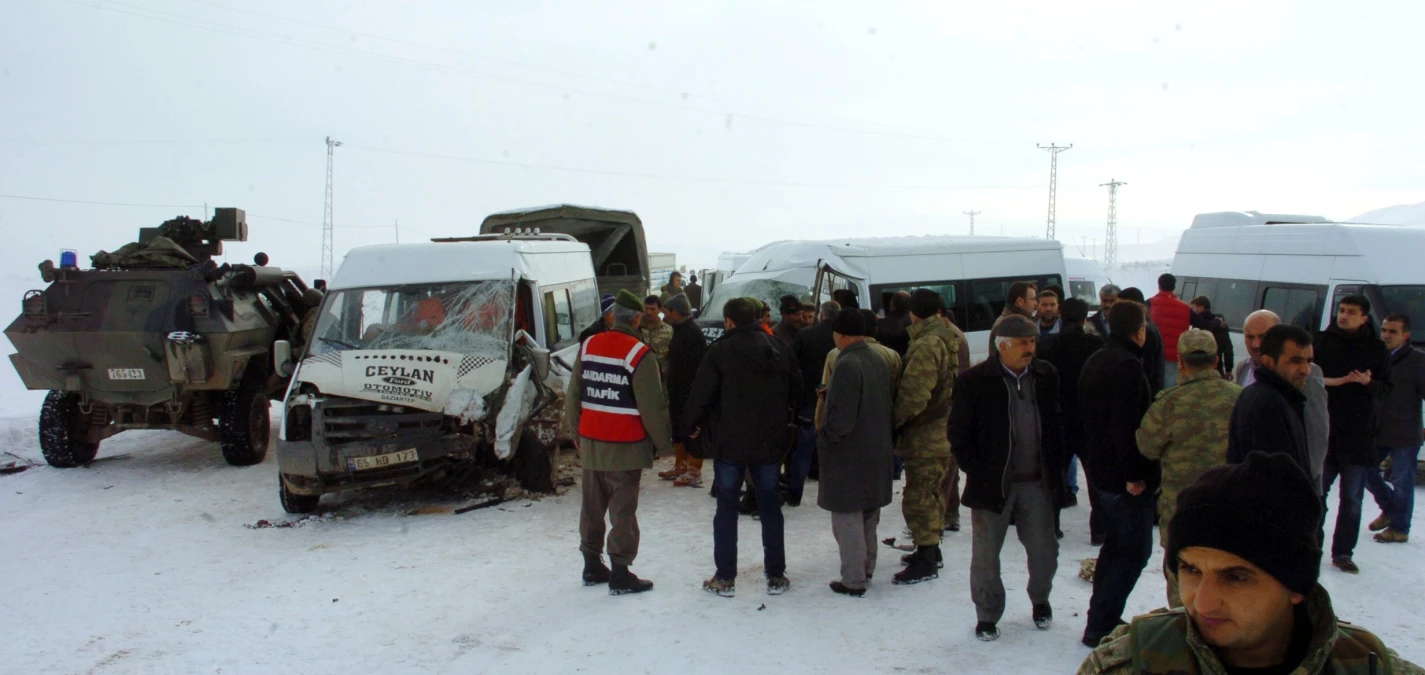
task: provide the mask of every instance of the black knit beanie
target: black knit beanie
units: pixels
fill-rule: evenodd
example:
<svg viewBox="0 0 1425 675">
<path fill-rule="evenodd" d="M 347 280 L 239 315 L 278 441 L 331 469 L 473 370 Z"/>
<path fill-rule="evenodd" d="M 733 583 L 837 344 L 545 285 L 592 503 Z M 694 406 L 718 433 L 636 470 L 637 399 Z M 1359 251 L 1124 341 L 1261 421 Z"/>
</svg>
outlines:
<svg viewBox="0 0 1425 675">
<path fill-rule="evenodd" d="M 912 292 L 909 309 L 917 318 L 926 319 L 939 313 L 944 307 L 943 298 L 937 293 L 929 289 L 920 288 Z"/>
<path fill-rule="evenodd" d="M 1251 452 L 1243 463 L 1212 468 L 1179 494 L 1175 514 L 1170 522 L 1168 541 L 1165 553 L 1170 571 L 1177 572 L 1179 551 L 1185 548 L 1202 547 L 1225 551 L 1247 560 L 1267 572 L 1292 591 L 1305 594 L 1315 586 L 1323 554 L 1317 539 L 1322 516 L 1322 505 L 1304 471 L 1285 453 Z"/>
<path fill-rule="evenodd" d="M 849 337 L 860 337 L 866 334 L 865 320 L 858 308 L 847 308 L 840 311 L 831 322 L 834 333 Z"/>
</svg>

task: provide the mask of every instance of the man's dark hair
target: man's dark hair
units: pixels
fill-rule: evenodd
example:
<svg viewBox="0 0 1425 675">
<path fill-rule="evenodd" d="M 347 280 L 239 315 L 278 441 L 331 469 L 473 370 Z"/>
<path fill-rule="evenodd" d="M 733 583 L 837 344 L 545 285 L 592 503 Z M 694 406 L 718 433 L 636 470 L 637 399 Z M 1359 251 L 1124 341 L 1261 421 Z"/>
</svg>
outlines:
<svg viewBox="0 0 1425 675">
<path fill-rule="evenodd" d="M 1142 291 L 1135 287 L 1127 287 L 1118 292 L 1118 299 L 1123 300 L 1127 300 L 1143 304 L 1146 302 Z"/>
<path fill-rule="evenodd" d="M 697 283 L 697 278 L 696 274 L 690 274 L 689 279 L 690 283 Z"/>
<path fill-rule="evenodd" d="M 1060 309 L 1060 314 L 1062 321 L 1066 324 L 1081 324 L 1087 319 L 1089 307 L 1086 301 L 1074 297 L 1064 300 Z"/>
<path fill-rule="evenodd" d="M 1358 307 L 1363 315 L 1369 315 L 1371 310 L 1371 304 L 1368 298 L 1362 294 L 1352 294 L 1344 297 L 1338 301 L 1338 305 L 1352 305 Z"/>
<path fill-rule="evenodd" d="M 1300 347 L 1308 347 L 1312 345 L 1312 337 L 1310 333 L 1300 327 L 1290 324 L 1279 324 L 1269 329 L 1264 335 L 1261 347 L 1261 353 L 1263 357 L 1269 357 L 1275 360 L 1280 358 L 1284 352 L 1286 343 L 1290 342 Z"/>
<path fill-rule="evenodd" d="M 1197 305 L 1202 307 L 1204 311 L 1211 312 L 1211 304 L 1210 299 L 1206 296 L 1198 296 L 1189 303 L 1191 305 Z"/>
<path fill-rule="evenodd" d="M 1052 284 L 1045 287 L 1041 292 L 1051 292 L 1062 301 L 1067 295 L 1064 290 L 1063 287 L 1056 284 Z"/>
<path fill-rule="evenodd" d="M 1052 288 L 1047 288 L 1042 291 L 1038 293 L 1038 298 L 1041 299 L 1045 297 L 1053 297 L 1058 300 L 1061 296 Z"/>
<path fill-rule="evenodd" d="M 735 327 L 742 327 L 752 325 L 760 319 L 755 305 L 747 298 L 738 297 L 727 301 L 723 308 L 723 315 L 733 323 Z"/>
<path fill-rule="evenodd" d="M 1186 354 L 1180 354 L 1180 361 L 1189 369 L 1195 371 L 1213 366 L 1218 354 L 1212 353 L 1194 352 Z"/>
<path fill-rule="evenodd" d="M 944 307 L 943 299 L 940 294 L 929 289 L 921 288 L 916 290 L 911 294 L 909 306 L 911 313 L 923 320 L 939 313 Z"/>
<path fill-rule="evenodd" d="M 898 291 L 889 295 L 887 306 L 887 315 L 894 317 L 904 317 L 910 308 L 911 294 L 907 291 Z"/>
<path fill-rule="evenodd" d="M 1010 285 L 1007 295 L 1006 302 L 1012 305 L 1019 300 L 1027 297 L 1030 290 L 1037 290 L 1035 283 L 1027 281 L 1017 281 Z"/>
<path fill-rule="evenodd" d="M 1160 291 L 1175 292 L 1177 284 L 1177 279 L 1172 273 L 1164 273 L 1158 277 L 1158 286 Z"/>
<path fill-rule="evenodd" d="M 648 295 L 644 300 L 644 305 L 654 305 L 662 309 L 662 302 L 659 296 L 655 295 Z"/>
<path fill-rule="evenodd" d="M 869 339 L 876 339 L 877 331 L 878 318 L 874 312 L 868 309 L 859 309 L 865 323 L 865 337 Z"/>
<path fill-rule="evenodd" d="M 1120 300 L 1110 309 L 1108 317 L 1110 334 L 1128 339 L 1146 326 L 1146 308 L 1138 302 Z"/>
<path fill-rule="evenodd" d="M 842 309 L 853 308 L 859 308 L 859 302 L 854 292 L 848 289 L 839 289 L 832 292 L 832 298 L 840 305 Z"/>
<path fill-rule="evenodd" d="M 1402 332 L 1408 333 L 1411 332 L 1411 323 L 1408 315 L 1394 313 L 1385 317 L 1383 321 L 1396 322 L 1401 324 Z"/>
<path fill-rule="evenodd" d="M 670 273 L 669 277 L 670 281 L 673 277 L 682 278 L 682 273 L 678 271 L 674 271 Z"/>
</svg>

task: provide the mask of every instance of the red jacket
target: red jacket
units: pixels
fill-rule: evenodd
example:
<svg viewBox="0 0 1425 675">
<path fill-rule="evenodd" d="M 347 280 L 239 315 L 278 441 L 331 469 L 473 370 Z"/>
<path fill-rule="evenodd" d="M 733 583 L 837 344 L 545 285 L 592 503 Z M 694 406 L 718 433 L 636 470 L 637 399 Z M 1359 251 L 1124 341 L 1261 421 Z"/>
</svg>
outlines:
<svg viewBox="0 0 1425 675">
<path fill-rule="evenodd" d="M 1161 292 L 1149 299 L 1151 320 L 1158 327 L 1163 339 L 1165 361 L 1173 364 L 1179 360 L 1177 346 L 1179 336 L 1191 328 L 1191 307 L 1181 300 L 1173 293 L 1165 291 Z"/>
<path fill-rule="evenodd" d="M 632 383 L 633 373 L 641 361 L 650 351 L 646 345 L 627 333 L 619 331 L 606 331 L 590 338 L 583 343 L 580 358 L 582 374 L 582 411 L 578 430 L 581 437 L 612 443 L 635 443 L 648 437 L 638 409 Z"/>
</svg>

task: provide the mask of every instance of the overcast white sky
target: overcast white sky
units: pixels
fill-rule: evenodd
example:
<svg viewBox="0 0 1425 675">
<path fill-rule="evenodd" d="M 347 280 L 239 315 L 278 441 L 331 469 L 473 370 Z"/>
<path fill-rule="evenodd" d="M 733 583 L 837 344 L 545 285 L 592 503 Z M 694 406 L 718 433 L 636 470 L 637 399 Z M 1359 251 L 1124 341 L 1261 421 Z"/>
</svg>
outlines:
<svg viewBox="0 0 1425 675">
<path fill-rule="evenodd" d="M 1060 156 L 1058 230 L 1064 242 L 1103 237 L 1109 178 L 1128 181 L 1119 198 L 1120 227 L 1128 244 L 1141 227 L 1143 243 L 1170 236 L 1203 210 L 1255 209 L 1346 217 L 1381 206 L 1425 200 L 1425 139 L 1421 133 L 1424 4 L 1416 2 L 1047 3 L 505 2 L 442 1 L 353 3 L 334 0 L 6 0 L 0 4 L 0 194 L 197 208 L 80 205 L 0 197 L 1 265 L 24 274 L 60 248 L 116 249 L 143 227 L 209 206 L 239 206 L 249 211 L 253 240 L 229 253 L 270 252 L 276 265 L 318 265 L 326 135 L 345 142 L 336 159 L 336 249 L 392 241 L 397 218 L 406 237 L 473 233 L 484 214 L 515 207 L 567 202 L 633 209 L 646 223 L 650 249 L 677 251 L 682 263 L 709 264 L 719 250 L 745 250 L 774 239 L 967 232 L 966 210 L 979 210 L 977 233 L 1044 236 L 1049 157 L 1035 143 L 1075 144 Z"/>
</svg>

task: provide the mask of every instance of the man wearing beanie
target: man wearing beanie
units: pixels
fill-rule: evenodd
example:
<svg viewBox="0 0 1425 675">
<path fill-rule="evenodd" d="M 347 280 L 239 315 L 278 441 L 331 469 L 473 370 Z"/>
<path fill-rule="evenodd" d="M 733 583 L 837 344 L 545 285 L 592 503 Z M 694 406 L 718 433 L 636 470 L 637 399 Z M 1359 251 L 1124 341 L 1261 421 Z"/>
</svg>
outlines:
<svg viewBox="0 0 1425 675">
<path fill-rule="evenodd" d="M 907 567 L 893 576 L 894 584 L 913 584 L 937 578 L 942 556 L 939 547 L 946 507 L 941 485 L 953 465 L 950 445 L 945 432 L 957 368 L 957 351 L 960 346 L 948 322 L 938 314 L 944 305 L 939 294 L 928 289 L 918 289 L 911 294 L 910 307 L 912 323 L 907 332 L 910 339 L 895 399 L 894 424 L 899 437 L 895 453 L 903 458 L 906 478 L 902 500 L 903 514 L 916 546 L 915 552 L 906 560 Z"/>
<path fill-rule="evenodd" d="M 1218 370 L 1217 342 L 1212 333 L 1197 329 L 1190 329 L 1181 333 L 1175 346 L 1178 359 L 1175 365 L 1178 385 L 1161 392 L 1144 417 L 1136 434 L 1137 446 L 1143 457 L 1158 462 L 1161 469 L 1161 491 L 1157 500 L 1160 543 L 1166 547 L 1169 534 L 1169 523 L 1174 515 L 1178 493 L 1191 484 L 1206 470 L 1224 463 L 1227 455 L 1229 424 L 1235 404 L 1243 388 L 1222 378 Z M 1166 563 L 1164 568 L 1169 607 L 1182 606 L 1176 577 L 1169 572 Z"/>
<path fill-rule="evenodd" d="M 879 341 L 878 317 L 870 310 L 860 308 L 858 311 L 867 322 L 863 341 L 873 352 L 881 356 L 886 362 L 892 374 L 892 397 L 898 385 L 903 363 L 901 355 Z M 840 349 L 834 349 L 828 354 L 820 382 L 822 387 L 819 391 L 814 420 L 816 429 L 819 430 L 825 421 L 825 402 L 829 386 L 832 380 Z"/>
<path fill-rule="evenodd" d="M 1170 569 L 1178 575 L 1184 607 L 1145 614 L 1114 630 L 1080 666 L 1079 675 L 1126 675 L 1130 673 L 1274 673 L 1298 675 L 1356 674 L 1418 675 L 1425 672 L 1389 650 L 1375 634 L 1337 620 L 1327 591 L 1317 583 L 1322 553 L 1316 538 L 1323 508 L 1307 477 L 1286 455 L 1254 452 L 1241 464 L 1213 468 L 1180 493 L 1165 553 Z"/>
<path fill-rule="evenodd" d="M 976 637 L 984 641 L 996 640 L 1000 634 L 997 625 L 1006 608 L 1006 594 L 1000 571 L 1002 546 L 1013 519 L 1028 560 L 1028 592 L 1035 626 L 1043 631 L 1052 627 L 1051 589 L 1057 567 L 1058 541 L 1055 532 L 1055 508 L 1062 503 L 1064 462 L 1058 374 L 1050 363 L 1035 358 L 1039 328 L 1026 316 L 1003 317 L 990 358 L 961 375 L 955 390 L 947 434 L 956 458 L 967 477 L 962 503 L 971 509 L 972 551 L 970 590 L 977 614 Z"/>
<path fill-rule="evenodd" d="M 877 557 L 877 529 L 881 509 L 892 501 L 892 367 L 883 354 L 876 353 L 863 337 L 868 327 L 875 327 L 875 315 L 854 308 L 841 310 L 833 322 L 837 361 L 826 396 L 826 423 L 819 428 L 817 437 L 820 460 L 818 506 L 832 512 L 832 527 L 841 557 L 840 578 L 829 585 L 834 592 L 857 597 L 864 595 L 868 578 L 874 573 Z M 883 347 L 892 357 L 900 358 L 893 351 Z"/>
<path fill-rule="evenodd" d="M 580 528 L 584 585 L 608 584 L 611 595 L 651 591 L 653 583 L 638 578 L 628 569 L 638 552 L 639 532 L 636 513 L 642 470 L 650 468 L 657 453 L 671 450 L 672 434 L 659 360 L 640 339 L 637 331 L 645 307 L 638 297 L 626 290 L 619 291 L 612 309 L 614 328 L 590 337 L 581 345 L 566 393 L 565 415 L 578 433 L 576 441 L 582 465 Z M 602 562 L 606 515 L 610 525 L 607 542 L 612 572 Z"/>
<path fill-rule="evenodd" d="M 779 306 L 781 321 L 773 328 L 773 334 L 789 346 L 793 344 L 796 333 L 802 326 L 802 303 L 795 295 L 784 295 L 779 300 Z"/>
</svg>

